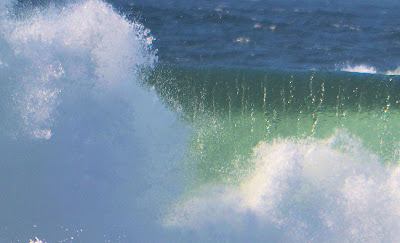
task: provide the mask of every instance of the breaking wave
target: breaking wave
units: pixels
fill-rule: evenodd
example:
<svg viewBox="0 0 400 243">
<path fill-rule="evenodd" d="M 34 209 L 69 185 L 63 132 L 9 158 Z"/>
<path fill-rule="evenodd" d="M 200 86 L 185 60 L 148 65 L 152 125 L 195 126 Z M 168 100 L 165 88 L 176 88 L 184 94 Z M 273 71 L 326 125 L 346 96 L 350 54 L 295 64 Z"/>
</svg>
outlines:
<svg viewBox="0 0 400 243">
<path fill-rule="evenodd" d="M 195 181 L 187 186 L 186 192 L 173 203 L 163 217 L 162 224 L 169 229 L 179 229 L 192 234 L 191 239 L 203 240 L 240 241 L 303 242 L 345 242 L 350 241 L 395 242 L 399 240 L 399 168 L 398 103 L 399 78 L 395 76 L 319 71 L 300 72 L 249 68 L 203 67 L 177 67 L 165 66 L 157 68 L 155 74 L 148 80 L 169 107 L 177 112 L 193 128 L 187 144 L 189 152 L 186 164 L 192 169 L 190 174 Z"/>
<path fill-rule="evenodd" d="M 76 239 L 86 242 L 109 241 L 216 241 L 288 241 L 292 242 L 371 241 L 399 241 L 400 215 L 399 193 L 400 177 L 398 166 L 400 133 L 398 127 L 400 100 L 398 78 L 379 74 L 375 68 L 361 65 L 342 69 L 347 72 L 290 72 L 278 70 L 243 68 L 156 66 L 157 57 L 152 43 L 154 39 L 144 26 L 117 13 L 112 6 L 100 0 L 76 1 L 42 8 L 16 7 L 17 1 L 0 2 L 0 113 L 0 151 L 1 156 L 0 188 L 5 197 L 0 198 L 0 239 L 9 242 L 39 239 L 45 242 Z M 398 74 L 397 69 L 386 74 Z M 156 91 L 146 91 L 146 85 Z"/>
<path fill-rule="evenodd" d="M 398 167 L 382 165 L 378 157 L 364 149 L 360 140 L 339 129 L 333 136 L 325 140 L 305 139 L 300 140 L 286 139 L 279 139 L 272 142 L 262 142 L 254 148 L 254 154 L 252 160 L 253 167 L 248 176 L 243 178 L 238 186 L 205 185 L 183 197 L 171 209 L 164 219 L 164 226 L 171 228 L 183 228 L 211 238 L 215 236 L 234 241 L 267 239 L 277 242 L 339 242 L 348 241 L 395 242 L 399 241 L 400 215 L 399 192 L 400 175 Z"/>
<path fill-rule="evenodd" d="M 75 239 L 89 242 L 130 239 L 144 227 L 153 228 L 152 232 L 143 232 L 148 238 L 155 237 L 160 230 L 156 223 L 157 210 L 165 199 L 175 194 L 169 191 L 172 184 L 162 177 L 173 175 L 178 180 L 179 172 L 173 162 L 179 160 L 184 131 L 177 125 L 174 116 L 163 108 L 155 94 L 143 88 L 142 83 L 157 61 L 156 52 L 152 46 L 153 38 L 148 30 L 138 23 L 127 19 L 115 11 L 112 6 L 100 0 L 88 0 L 41 7 L 17 6 L 17 1 L 0 2 L 0 113 L 0 149 L 1 157 L 0 186 L 3 194 L 8 196 L 0 198 L 0 239 L 7 242 L 28 241 L 36 236 L 46 242 Z M 148 220 L 143 222 L 143 214 Z"/>
<path fill-rule="evenodd" d="M 33 8 L 28 17 L 2 16 L 2 30 L 3 36 L 1 41 L 2 55 L 0 56 L 3 80 L 12 79 L 15 87 L 12 97 L 14 102 L 13 107 L 19 113 L 21 126 L 25 132 L 36 138 L 50 139 L 52 133 L 52 127 L 57 116 L 56 111 L 61 101 L 61 97 L 66 90 L 76 89 L 80 92 L 85 89 L 93 93 L 104 93 L 119 89 L 131 83 L 135 83 L 141 69 L 152 66 L 156 58 L 152 49 L 151 44 L 153 39 L 142 25 L 125 20 L 123 16 L 116 14 L 111 6 L 101 1 L 94 0 L 81 3 L 71 4 L 61 9 L 53 7 L 40 11 Z"/>
</svg>

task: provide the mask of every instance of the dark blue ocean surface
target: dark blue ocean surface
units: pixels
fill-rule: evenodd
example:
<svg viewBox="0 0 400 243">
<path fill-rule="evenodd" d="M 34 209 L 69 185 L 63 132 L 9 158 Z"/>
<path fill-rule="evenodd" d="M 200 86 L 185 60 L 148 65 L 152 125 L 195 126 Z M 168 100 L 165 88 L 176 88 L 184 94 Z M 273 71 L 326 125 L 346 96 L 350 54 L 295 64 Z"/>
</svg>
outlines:
<svg viewBox="0 0 400 243">
<path fill-rule="evenodd" d="M 254 1 L 247 0 L 243 1 L 131 1 L 113 0 L 113 5 L 132 18 L 140 20 L 152 33 L 157 39 L 154 44 L 158 51 L 161 62 L 179 64 L 270 67 L 291 70 L 325 69 L 332 70 L 339 69 L 344 66 L 362 64 L 376 67 L 379 70 L 385 71 L 397 68 L 400 64 L 400 5 L 398 1 Z"/>
</svg>

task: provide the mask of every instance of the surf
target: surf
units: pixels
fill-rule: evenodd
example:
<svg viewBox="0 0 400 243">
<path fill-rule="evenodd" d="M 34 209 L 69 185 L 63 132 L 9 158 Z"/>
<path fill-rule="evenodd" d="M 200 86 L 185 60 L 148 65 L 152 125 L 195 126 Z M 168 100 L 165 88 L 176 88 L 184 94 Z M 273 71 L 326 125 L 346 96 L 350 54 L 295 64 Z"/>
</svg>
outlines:
<svg viewBox="0 0 400 243">
<path fill-rule="evenodd" d="M 399 137 L 397 124 L 399 99 L 398 94 L 399 81 L 397 77 L 378 74 L 363 74 L 335 71 L 314 71 L 302 72 L 256 68 L 158 66 L 147 84 L 152 85 L 167 106 L 181 116 L 182 121 L 193 126 L 188 140 L 186 164 L 191 169 L 189 173 L 193 179 L 183 194 L 170 207 L 165 214 L 162 222 L 166 228 L 193 231 L 196 237 L 210 240 L 215 238 L 235 241 L 268 239 L 272 241 L 311 242 L 346 241 L 397 241 L 399 224 L 398 217 L 398 145 Z"/>
<path fill-rule="evenodd" d="M 155 94 L 140 85 L 157 61 L 156 50 L 152 47 L 153 38 L 149 30 L 139 23 L 129 20 L 118 12 L 109 4 L 99 0 L 89 0 L 34 6 L 19 6 L 15 0 L 0 3 L 0 113 L 0 145 L 2 170 L 0 182 L 3 193 L 8 196 L 1 199 L 0 239 L 4 241 L 27 241 L 36 237 L 44 241 L 59 241 L 65 238 L 92 241 L 130 239 L 144 226 L 153 229 L 151 234 L 147 232 L 147 238 L 156 237 L 162 231 L 156 222 L 158 206 L 180 189 L 177 185 L 171 193 L 172 185 L 161 171 L 170 172 L 178 180 L 180 173 L 173 164 L 181 156 L 179 152 L 186 129 L 177 127 L 175 117 L 159 103 Z M 144 216 L 149 220 L 145 222 L 141 221 Z M 156 184 L 159 179 L 166 182 Z"/>
<path fill-rule="evenodd" d="M 262 142 L 254 147 L 254 153 L 249 160 L 253 165 L 249 173 L 241 178 L 240 183 L 235 185 L 223 183 L 207 183 L 178 199 L 163 218 L 165 227 L 173 229 L 177 228 L 193 231 L 196 237 L 215 238 L 233 241 L 268 239 L 275 242 L 287 241 L 296 242 L 365 241 L 385 241 L 394 242 L 398 240 L 399 220 L 398 186 L 399 170 L 397 166 L 384 166 L 376 155 L 363 148 L 360 140 L 342 131 L 338 131 L 328 139 L 318 140 L 313 138 L 299 139 L 277 139 L 271 142 Z"/>
<path fill-rule="evenodd" d="M 350 66 L 345 70 L 319 70 L 299 71 L 282 68 L 278 69 L 235 66 L 184 64 L 176 65 L 158 60 L 152 32 L 137 21 L 129 19 L 109 4 L 99 0 L 89 0 L 21 6 L 15 1 L 3 1 L 0 5 L 0 113 L 0 151 L 1 155 L 0 190 L 9 197 L 0 199 L 0 239 L 7 241 L 27 241 L 35 237 L 44 241 L 135 241 L 144 239 L 151 241 L 266 241 L 314 242 L 339 241 L 399 241 L 399 125 L 399 76 L 385 74 L 369 66 Z M 178 52 L 183 58 L 188 53 Z"/>
</svg>

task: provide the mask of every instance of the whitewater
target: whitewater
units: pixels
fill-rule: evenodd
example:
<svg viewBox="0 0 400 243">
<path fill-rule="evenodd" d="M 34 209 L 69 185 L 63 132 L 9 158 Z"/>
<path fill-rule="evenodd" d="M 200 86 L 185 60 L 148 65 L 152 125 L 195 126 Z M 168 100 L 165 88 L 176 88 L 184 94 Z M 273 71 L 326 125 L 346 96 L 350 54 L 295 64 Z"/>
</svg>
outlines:
<svg viewBox="0 0 400 243">
<path fill-rule="evenodd" d="M 177 127 L 175 118 L 158 103 L 155 95 L 140 86 L 140 81 L 157 60 L 155 53 L 151 46 L 152 38 L 148 30 L 138 23 L 128 21 L 114 11 L 111 5 L 96 0 L 69 3 L 62 6 L 54 5 L 42 9 L 34 8 L 23 13 L 15 13 L 13 6 L 16 2 L 2 2 L 1 11 L 0 61 L 1 97 L 1 178 L 2 197 L 1 201 L 0 240 L 10 242 L 20 241 L 25 242 L 36 237 L 47 242 L 62 241 L 111 241 L 135 239 L 137 234 L 147 228 L 141 237 L 158 238 L 156 220 L 159 206 L 178 189 L 168 178 L 172 177 L 179 178 L 179 171 L 175 169 L 174 162 L 179 160 L 181 143 L 186 129 Z"/>
<path fill-rule="evenodd" d="M 63 1 L 35 6 L 11 0 L 0 2 L 0 174 L 0 242 L 28 242 L 33 239 L 49 242 L 203 242 L 207 241 L 224 242 L 262 241 L 277 242 L 400 242 L 400 172 L 399 168 L 400 114 L 400 80 L 395 66 L 380 72 L 370 64 L 343 65 L 339 68 L 298 70 L 216 65 L 189 65 L 165 61 L 162 56 L 166 51 L 155 47 L 156 39 L 150 29 L 114 6 L 101 0 Z M 228 7 L 212 8 L 212 13 L 229 15 Z M 266 31 L 278 31 L 283 25 L 277 24 Z M 231 38 L 234 45 L 245 45 Z"/>
</svg>

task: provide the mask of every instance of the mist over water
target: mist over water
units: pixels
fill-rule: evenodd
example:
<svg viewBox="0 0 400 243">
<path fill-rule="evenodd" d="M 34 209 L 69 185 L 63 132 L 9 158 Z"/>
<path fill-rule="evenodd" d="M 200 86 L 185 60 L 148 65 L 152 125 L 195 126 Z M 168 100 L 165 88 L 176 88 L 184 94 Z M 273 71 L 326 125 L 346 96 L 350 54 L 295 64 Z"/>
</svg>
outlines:
<svg viewBox="0 0 400 243">
<path fill-rule="evenodd" d="M 175 117 L 158 102 L 155 94 L 146 90 L 140 84 L 157 59 L 151 45 L 152 38 L 148 30 L 138 23 L 129 21 L 114 11 L 112 6 L 101 1 L 93 0 L 67 4 L 62 8 L 51 6 L 42 10 L 28 8 L 26 14 L 13 15 L 13 1 L 1 6 L 0 68 L 1 86 L 1 162 L 2 166 L 0 179 L 3 196 L 0 200 L 1 209 L 0 234 L 2 241 L 27 241 L 35 236 L 50 242 L 65 240 L 70 241 L 126 241 L 140 240 L 137 234 L 144 239 L 157 239 L 159 228 L 156 222 L 164 201 L 179 191 L 180 170 L 175 163 L 179 162 L 186 129 L 177 126 Z"/>
<path fill-rule="evenodd" d="M 377 8 L 366 10 L 360 2 L 352 4 L 313 1 L 303 6 L 296 1 L 263 3 L 259 1 L 240 3 L 221 2 L 119 1 L 84 0 L 78 1 L 7 1 L 0 1 L 0 167 L 0 242 L 27 242 L 35 237 L 48 242 L 147 242 L 206 241 L 341 242 L 346 241 L 395 242 L 400 240 L 399 168 L 399 89 L 397 44 L 390 41 L 398 32 L 390 17 L 398 6 L 388 0 L 387 5 L 371 1 L 363 4 Z M 371 12 L 378 15 L 376 23 L 367 21 Z M 348 37 L 356 37 L 360 42 L 347 41 Z M 309 32 L 315 27 L 321 32 Z"/>
</svg>

